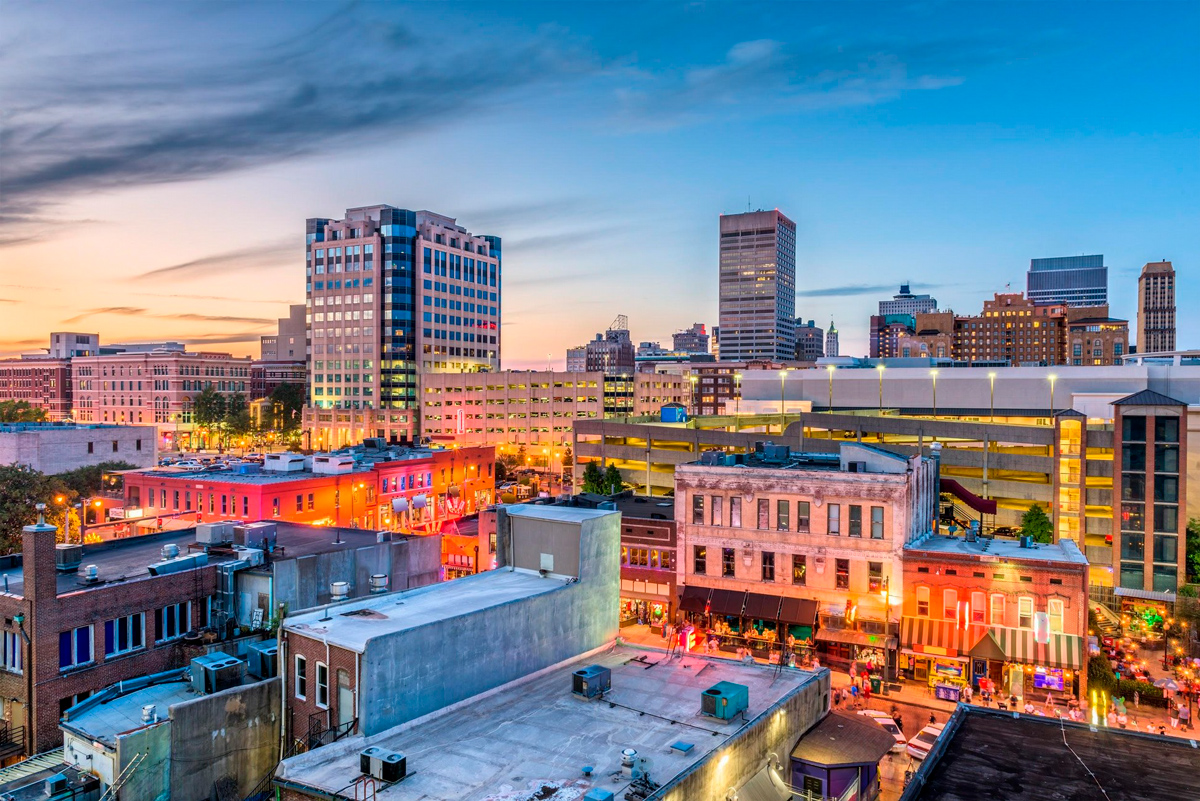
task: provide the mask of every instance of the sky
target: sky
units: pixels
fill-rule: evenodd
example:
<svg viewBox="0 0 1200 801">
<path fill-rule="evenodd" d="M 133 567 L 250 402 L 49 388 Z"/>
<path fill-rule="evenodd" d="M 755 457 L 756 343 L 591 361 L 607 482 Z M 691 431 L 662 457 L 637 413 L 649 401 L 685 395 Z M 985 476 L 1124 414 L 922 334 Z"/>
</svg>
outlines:
<svg viewBox="0 0 1200 801">
<path fill-rule="evenodd" d="M 974 313 L 996 291 L 1022 290 L 1030 258 L 1102 253 L 1108 266 L 1111 313 L 1136 325 L 1136 277 L 1145 261 L 1172 260 L 1178 274 L 1179 346 L 1200 347 L 1200 320 L 1185 311 L 1200 293 L 1200 3 L 441 3 L 9 2 L 0 31 L 0 355 L 45 348 L 50 331 L 99 332 L 103 342 L 179 340 L 198 348 L 256 356 L 258 339 L 304 297 L 304 224 L 307 217 L 340 217 L 347 207 L 381 203 L 448 214 L 472 232 L 504 239 L 503 366 L 562 366 L 567 346 L 583 343 L 620 314 L 628 315 L 634 341 L 662 340 L 694 322 L 716 324 L 718 215 L 777 207 L 797 223 L 797 315 L 839 327 L 843 355 L 866 355 L 869 315 L 905 281 L 959 313 Z"/>
</svg>

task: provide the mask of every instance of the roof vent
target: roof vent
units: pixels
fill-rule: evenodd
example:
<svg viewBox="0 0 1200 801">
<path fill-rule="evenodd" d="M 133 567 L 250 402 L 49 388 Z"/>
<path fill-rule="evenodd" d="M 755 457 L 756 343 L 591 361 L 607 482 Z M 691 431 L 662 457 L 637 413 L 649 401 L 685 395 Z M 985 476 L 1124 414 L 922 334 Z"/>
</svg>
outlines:
<svg viewBox="0 0 1200 801">
<path fill-rule="evenodd" d="M 84 581 L 87 583 L 94 583 L 98 581 L 98 566 L 94 564 L 89 564 L 84 569 Z"/>
<path fill-rule="evenodd" d="M 152 723 L 157 722 L 158 719 L 156 705 L 154 704 L 147 704 L 142 707 L 141 716 L 142 721 L 146 723 Z"/>
<path fill-rule="evenodd" d="M 172 543 L 163 546 L 160 553 L 163 560 L 170 560 L 178 557 L 180 552 L 179 548 L 177 544 Z"/>
<path fill-rule="evenodd" d="M 349 597 L 350 589 L 349 583 L 345 581 L 336 581 L 330 583 L 330 597 L 331 602 L 336 602 L 345 600 Z"/>
<path fill-rule="evenodd" d="M 388 588 L 389 578 L 387 574 L 373 574 L 370 578 L 370 593 L 375 594 L 388 592 Z"/>
</svg>

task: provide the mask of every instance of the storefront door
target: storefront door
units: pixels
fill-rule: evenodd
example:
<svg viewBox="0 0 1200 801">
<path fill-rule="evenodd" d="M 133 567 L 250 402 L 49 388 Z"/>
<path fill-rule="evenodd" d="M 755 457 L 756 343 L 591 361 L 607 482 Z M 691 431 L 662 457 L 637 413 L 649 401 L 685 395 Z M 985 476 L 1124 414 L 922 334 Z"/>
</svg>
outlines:
<svg viewBox="0 0 1200 801">
<path fill-rule="evenodd" d="M 979 679 L 988 677 L 988 659 L 972 658 L 972 675 L 971 684 L 977 690 L 979 686 Z"/>
</svg>

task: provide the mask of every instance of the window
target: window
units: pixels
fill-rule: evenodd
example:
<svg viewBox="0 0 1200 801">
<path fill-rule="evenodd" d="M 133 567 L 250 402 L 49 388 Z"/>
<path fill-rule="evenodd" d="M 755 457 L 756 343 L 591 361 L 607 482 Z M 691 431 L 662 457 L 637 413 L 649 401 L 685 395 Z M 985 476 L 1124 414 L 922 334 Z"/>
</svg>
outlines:
<svg viewBox="0 0 1200 801">
<path fill-rule="evenodd" d="M 943 618 L 949 620 L 957 620 L 957 591 L 954 589 L 945 589 L 943 592 Z"/>
<path fill-rule="evenodd" d="M 181 637 L 189 629 L 190 611 L 190 601 L 171 605 L 155 611 L 155 626 L 157 634 L 157 641 L 161 642 Z"/>
<path fill-rule="evenodd" d="M 775 582 L 775 553 L 763 551 L 762 554 L 762 580 L 765 582 Z"/>
<path fill-rule="evenodd" d="M 309 493 L 307 497 L 307 509 L 311 511 L 315 509 L 315 498 L 314 493 Z M 489 465 L 490 470 L 491 465 Z"/>
<path fill-rule="evenodd" d="M 1050 633 L 1063 633 L 1064 608 L 1064 601 L 1061 599 L 1050 599 L 1048 602 L 1048 612 Z"/>
<path fill-rule="evenodd" d="M 92 626 L 84 626 L 60 632 L 60 670 L 63 670 L 92 662 Z"/>
<path fill-rule="evenodd" d="M 985 623 L 986 607 L 985 593 L 981 592 L 972 592 L 970 603 L 970 623 L 981 625 Z"/>
<path fill-rule="evenodd" d="M 1154 518 L 1154 530 L 1157 532 L 1176 532 L 1178 529 L 1178 507 L 1158 504 L 1155 504 L 1153 508 Z"/>
<path fill-rule="evenodd" d="M 704 496 L 699 494 L 694 494 L 692 498 L 692 523 L 698 525 L 704 525 Z"/>
<path fill-rule="evenodd" d="M 307 694 L 307 658 L 301 655 L 295 655 L 295 697 L 302 700 L 306 700 Z"/>
<path fill-rule="evenodd" d="M 694 546 L 694 560 L 693 573 L 699 575 L 706 575 L 706 563 L 707 555 L 705 546 Z"/>
<path fill-rule="evenodd" d="M 849 505 L 849 537 L 861 537 L 862 531 L 862 509 L 861 505 Z"/>
<path fill-rule="evenodd" d="M 0 641 L 0 667 L 10 672 L 17 673 L 22 673 L 23 667 L 23 640 L 19 631 L 6 631 Z"/>
<path fill-rule="evenodd" d="M 1032 598 L 1028 596 L 1023 596 L 1018 599 L 1018 627 L 1026 629 L 1032 628 L 1034 609 L 1034 603 Z"/>
<path fill-rule="evenodd" d="M 722 548 L 722 577 L 735 577 L 735 550 L 732 548 Z"/>
<path fill-rule="evenodd" d="M 992 594 L 990 602 L 990 625 L 997 626 L 1003 626 L 1005 623 L 1005 596 L 1002 594 Z"/>
<path fill-rule="evenodd" d="M 884 539 L 884 508 L 879 506 L 871 506 L 871 533 L 870 535 L 872 539 Z"/>
<path fill-rule="evenodd" d="M 281 513 L 280 510 L 280 499 L 277 497 L 272 499 L 272 517 L 279 517 Z"/>
<path fill-rule="evenodd" d="M 798 501 L 796 508 L 797 526 L 796 530 L 799 532 L 809 532 L 810 510 L 810 503 L 806 501 Z"/>
<path fill-rule="evenodd" d="M 828 504 L 828 513 L 827 531 L 829 535 L 840 535 L 840 504 Z"/>
<path fill-rule="evenodd" d="M 1177 560 L 1177 546 L 1178 538 L 1174 536 L 1155 535 L 1154 540 L 1154 546 L 1153 561 L 1163 563 L 1169 563 L 1174 564 Z"/>
<path fill-rule="evenodd" d="M 716 526 L 723 526 L 723 519 L 722 496 L 712 496 L 711 501 L 711 525 Z"/>
<path fill-rule="evenodd" d="M 106 658 L 140 649 L 144 646 L 144 613 L 137 613 L 132 615 L 105 622 L 105 643 L 104 652 Z"/>
<path fill-rule="evenodd" d="M 765 530 L 770 528 L 769 521 L 769 500 L 761 497 L 757 502 L 757 528 L 761 530 Z"/>
<path fill-rule="evenodd" d="M 918 617 L 929 617 L 930 609 L 929 604 L 930 588 L 921 586 L 916 588 L 916 613 Z"/>
<path fill-rule="evenodd" d="M 838 589 L 849 589 L 850 579 L 850 563 L 848 559 L 836 559 L 835 572 L 835 587 Z"/>
<path fill-rule="evenodd" d="M 792 555 L 792 584 L 803 587 L 806 583 L 806 555 Z"/>
<path fill-rule="evenodd" d="M 734 496 L 730 498 L 730 527 L 740 528 L 742 524 L 741 515 L 741 497 Z"/>
<path fill-rule="evenodd" d="M 869 592 L 881 592 L 883 588 L 882 562 L 868 562 L 868 588 Z"/>
<path fill-rule="evenodd" d="M 315 702 L 318 707 L 327 708 L 329 704 L 329 684 L 328 665 L 317 661 L 316 666 L 316 693 Z"/>
<path fill-rule="evenodd" d="M 780 498 L 777 502 L 777 520 L 776 529 L 782 531 L 790 531 L 790 501 Z"/>
<path fill-rule="evenodd" d="M 295 510 L 298 514 L 303 511 L 303 495 L 297 493 L 295 503 Z"/>
<path fill-rule="evenodd" d="M 1156 443 L 1165 442 L 1169 442 L 1174 443 L 1179 441 L 1179 418 L 1173 417 L 1156 417 L 1154 427 L 1154 436 Z"/>
</svg>

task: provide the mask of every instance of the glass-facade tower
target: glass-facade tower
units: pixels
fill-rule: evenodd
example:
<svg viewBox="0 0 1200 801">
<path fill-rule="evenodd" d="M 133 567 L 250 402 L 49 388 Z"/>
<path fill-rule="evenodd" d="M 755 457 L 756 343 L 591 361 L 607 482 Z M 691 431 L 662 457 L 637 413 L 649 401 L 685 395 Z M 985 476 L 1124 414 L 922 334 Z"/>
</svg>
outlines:
<svg viewBox="0 0 1200 801">
<path fill-rule="evenodd" d="M 789 360 L 795 357 L 796 224 L 777 210 L 720 216 L 719 256 L 719 358 L 724 361 Z"/>
</svg>

